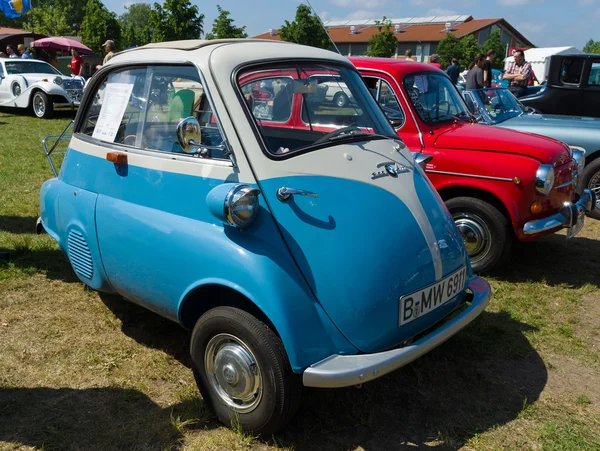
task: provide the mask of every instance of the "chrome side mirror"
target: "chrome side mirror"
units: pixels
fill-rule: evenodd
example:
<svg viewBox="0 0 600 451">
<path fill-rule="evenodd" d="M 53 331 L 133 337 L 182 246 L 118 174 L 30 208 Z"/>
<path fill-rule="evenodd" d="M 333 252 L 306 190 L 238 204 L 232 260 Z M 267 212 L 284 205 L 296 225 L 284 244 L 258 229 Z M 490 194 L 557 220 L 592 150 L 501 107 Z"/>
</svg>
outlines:
<svg viewBox="0 0 600 451">
<path fill-rule="evenodd" d="M 198 148 L 202 145 L 200 144 L 201 138 L 200 125 L 198 121 L 195 117 L 187 117 L 179 122 L 177 126 L 177 139 L 183 151 L 187 153 L 198 153 Z"/>
<path fill-rule="evenodd" d="M 422 153 L 418 152 L 411 152 L 414 158 L 416 163 L 424 170 L 425 170 L 426 164 L 430 162 L 434 157 L 430 155 L 426 155 Z"/>
</svg>

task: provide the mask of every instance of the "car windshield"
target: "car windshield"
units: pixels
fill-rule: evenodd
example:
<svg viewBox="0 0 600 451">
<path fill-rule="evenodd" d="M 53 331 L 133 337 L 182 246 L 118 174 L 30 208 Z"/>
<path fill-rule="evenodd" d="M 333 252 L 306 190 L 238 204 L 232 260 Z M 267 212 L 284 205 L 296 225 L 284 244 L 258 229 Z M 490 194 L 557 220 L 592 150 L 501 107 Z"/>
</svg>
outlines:
<svg viewBox="0 0 600 451">
<path fill-rule="evenodd" d="M 478 118 L 482 118 L 484 122 L 492 124 L 498 124 L 514 117 L 524 114 L 524 107 L 508 89 L 501 88 L 483 89 L 468 91 L 465 92 L 465 98 L 472 113 Z"/>
<path fill-rule="evenodd" d="M 276 155 L 292 153 L 312 148 L 322 147 L 349 140 L 355 141 L 397 136 L 370 94 L 358 73 L 350 68 L 332 65 L 302 63 L 294 64 L 287 63 L 242 71 L 238 77 L 238 82 L 246 104 L 255 120 L 268 153 Z"/>
<path fill-rule="evenodd" d="M 404 87 L 410 100 L 421 120 L 430 125 L 453 120 L 457 117 L 461 117 L 465 118 L 469 116 L 463 100 L 457 90 L 452 84 L 451 80 L 445 75 L 432 72 L 424 73 L 410 74 L 404 77 Z"/>
<path fill-rule="evenodd" d="M 15 61 L 11 60 L 5 62 L 6 70 L 8 75 L 21 74 L 26 74 L 37 73 L 58 75 L 62 75 L 59 71 L 49 64 L 41 61 L 35 61 L 19 60 Z"/>
</svg>

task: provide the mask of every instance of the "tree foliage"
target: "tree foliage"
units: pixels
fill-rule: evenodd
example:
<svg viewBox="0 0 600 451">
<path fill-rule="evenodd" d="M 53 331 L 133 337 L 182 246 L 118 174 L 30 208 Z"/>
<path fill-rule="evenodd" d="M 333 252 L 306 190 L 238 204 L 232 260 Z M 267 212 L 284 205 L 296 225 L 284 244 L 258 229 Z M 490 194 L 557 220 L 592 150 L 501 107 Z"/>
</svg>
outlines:
<svg viewBox="0 0 600 451">
<path fill-rule="evenodd" d="M 48 5 L 44 5 L 31 10 L 27 21 L 24 25 L 25 29 L 33 32 L 50 36 L 71 36 L 76 35 L 78 31 L 73 25 L 67 22 L 67 15 L 65 9 L 59 6 L 54 7 Z"/>
<path fill-rule="evenodd" d="M 462 55 L 462 49 L 460 41 L 453 33 L 447 33 L 446 35 L 439 43 L 436 51 L 440 58 L 440 63 L 444 69 L 445 68 L 450 65 L 453 58 L 461 59 Z M 466 66 L 460 66 L 464 68 Z"/>
<path fill-rule="evenodd" d="M 384 16 L 381 21 L 377 20 L 375 25 L 378 25 L 378 33 L 374 34 L 369 41 L 369 49 L 366 55 L 376 57 L 384 57 L 389 58 L 395 55 L 397 50 L 398 42 L 397 38 L 391 30 L 392 22 Z"/>
<path fill-rule="evenodd" d="M 468 67 L 470 63 L 474 60 L 475 56 L 481 51 L 477 41 L 473 35 L 468 35 L 460 39 L 461 51 L 462 49 L 461 56 L 459 59 L 459 63 L 461 67 Z"/>
<path fill-rule="evenodd" d="M 206 39 L 210 40 L 214 39 L 237 38 L 247 38 L 248 36 L 246 32 L 245 33 L 246 26 L 238 27 L 233 24 L 234 20 L 230 18 L 230 12 L 221 8 L 218 4 L 217 9 L 219 13 L 216 19 L 214 20 L 211 33 L 206 35 Z"/>
<path fill-rule="evenodd" d="M 297 9 L 294 22 L 286 21 L 279 31 L 279 35 L 282 41 L 290 42 L 326 49 L 331 48 L 331 42 L 318 17 L 312 14 L 310 8 L 306 5 L 300 4 Z"/>
<path fill-rule="evenodd" d="M 81 32 L 82 42 L 94 51 L 95 53 L 102 54 L 103 52 L 102 44 L 108 39 L 114 40 L 118 47 L 120 40 L 120 28 L 115 12 L 109 12 L 100 0 L 88 0 L 84 10 L 85 14 L 81 27 Z"/>
<path fill-rule="evenodd" d="M 483 53 L 487 55 L 488 50 L 494 50 L 496 53 L 496 58 L 492 62 L 492 67 L 500 69 L 504 66 L 504 61 L 506 50 L 506 46 L 501 42 L 500 31 L 496 29 L 492 32 L 490 34 L 487 40 L 483 44 L 481 49 Z"/>
<path fill-rule="evenodd" d="M 583 48 L 583 52 L 585 53 L 600 54 L 600 41 L 595 41 L 592 39 L 590 39 Z"/>
<path fill-rule="evenodd" d="M 166 0 L 162 6 L 158 3 L 154 3 L 154 7 L 150 12 L 149 25 L 152 32 L 152 42 L 158 42 L 191 39 L 199 39 L 203 32 L 203 28 L 204 14 L 200 14 L 197 6 L 192 5 L 189 0 Z"/>
<path fill-rule="evenodd" d="M 128 6 L 125 6 L 126 12 L 119 17 L 119 21 L 121 29 L 121 44 L 123 48 L 147 44 L 152 41 L 152 35 L 149 21 L 151 10 L 151 6 L 145 3 L 134 3 Z"/>
</svg>

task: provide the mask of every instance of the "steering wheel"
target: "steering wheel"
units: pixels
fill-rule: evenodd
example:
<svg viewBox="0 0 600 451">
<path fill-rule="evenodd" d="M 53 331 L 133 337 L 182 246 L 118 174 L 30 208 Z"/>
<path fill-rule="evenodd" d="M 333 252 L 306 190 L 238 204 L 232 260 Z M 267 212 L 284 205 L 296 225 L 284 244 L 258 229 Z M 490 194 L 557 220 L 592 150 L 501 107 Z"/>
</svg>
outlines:
<svg viewBox="0 0 600 451">
<path fill-rule="evenodd" d="M 351 131 L 356 131 L 354 130 L 360 131 L 360 128 L 356 126 L 348 126 L 336 130 L 332 132 L 328 133 L 324 135 L 313 143 L 314 144 L 318 144 L 326 142 L 332 138 Z"/>
<path fill-rule="evenodd" d="M 123 143 L 124 145 L 133 146 L 135 145 L 136 137 L 136 135 L 132 134 L 133 135 L 128 135 L 124 138 Z"/>
<path fill-rule="evenodd" d="M 445 116 L 450 116 L 450 112 L 451 106 L 449 102 L 445 100 L 440 100 L 439 102 L 433 105 L 432 110 L 433 108 L 436 112 L 435 118 L 439 118 L 440 116 L 440 106 L 444 105 L 445 104 L 447 106 Z"/>
</svg>

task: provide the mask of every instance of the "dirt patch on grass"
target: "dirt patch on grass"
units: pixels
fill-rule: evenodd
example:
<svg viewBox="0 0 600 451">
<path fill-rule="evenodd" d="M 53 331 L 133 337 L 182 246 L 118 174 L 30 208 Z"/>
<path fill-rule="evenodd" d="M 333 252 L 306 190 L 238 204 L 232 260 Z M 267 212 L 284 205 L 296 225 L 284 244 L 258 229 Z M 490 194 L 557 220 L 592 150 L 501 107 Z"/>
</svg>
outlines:
<svg viewBox="0 0 600 451">
<path fill-rule="evenodd" d="M 600 293 L 595 292 L 583 296 L 581 305 L 578 316 L 579 322 L 575 328 L 575 334 L 581 338 L 589 341 L 591 348 L 600 354 Z"/>
</svg>

